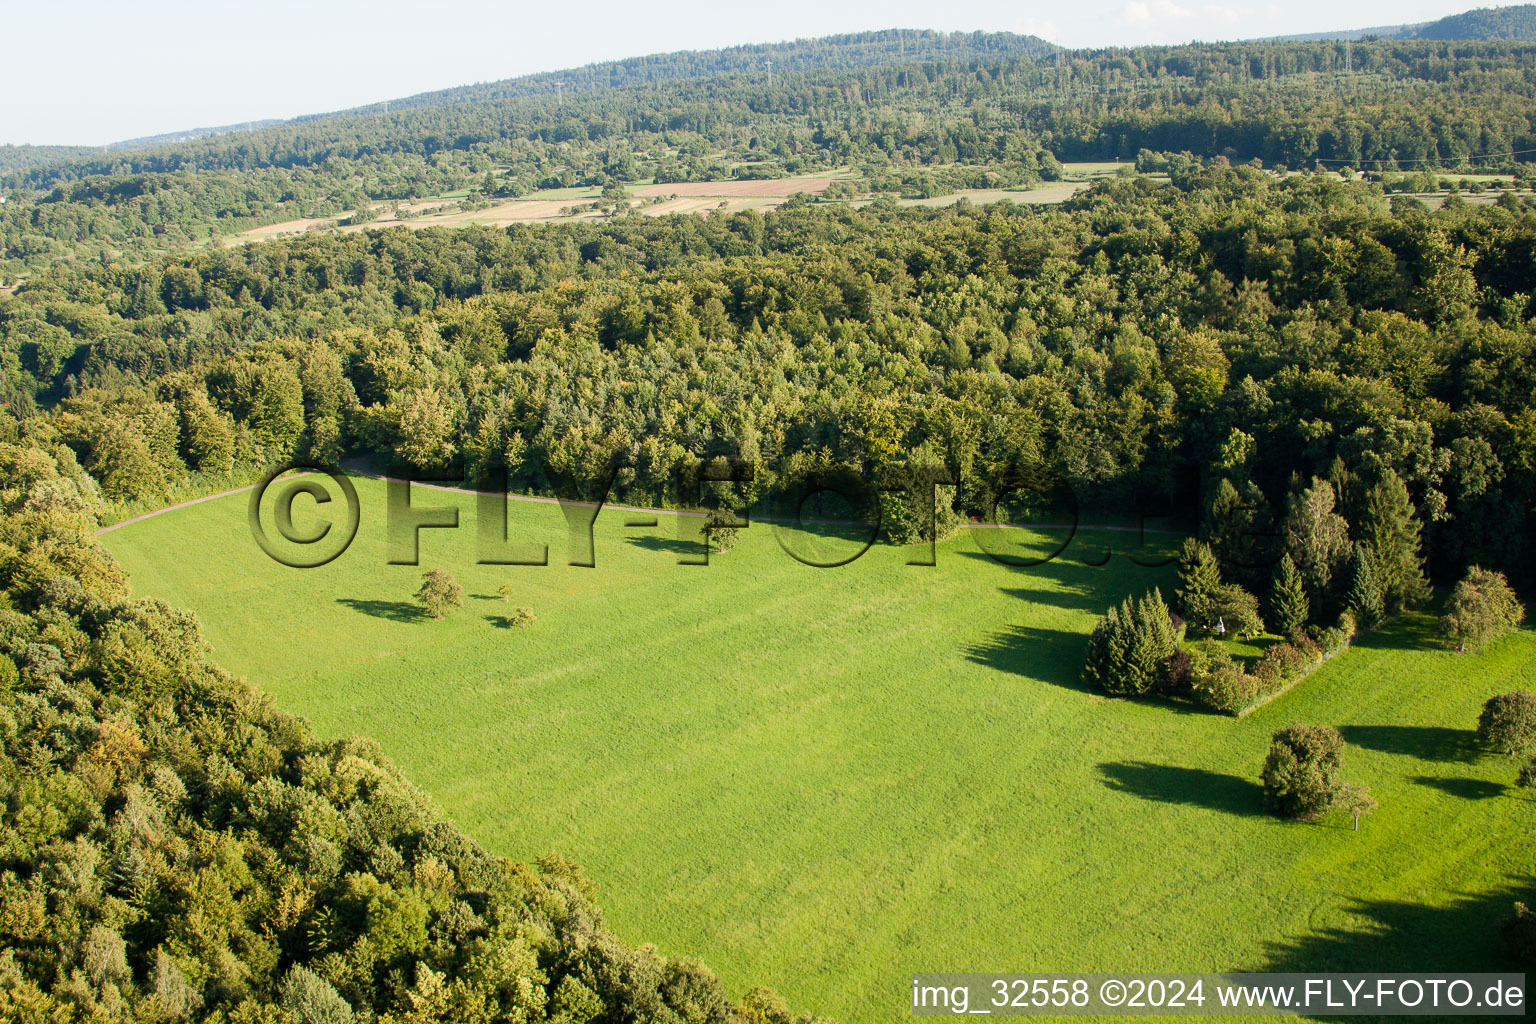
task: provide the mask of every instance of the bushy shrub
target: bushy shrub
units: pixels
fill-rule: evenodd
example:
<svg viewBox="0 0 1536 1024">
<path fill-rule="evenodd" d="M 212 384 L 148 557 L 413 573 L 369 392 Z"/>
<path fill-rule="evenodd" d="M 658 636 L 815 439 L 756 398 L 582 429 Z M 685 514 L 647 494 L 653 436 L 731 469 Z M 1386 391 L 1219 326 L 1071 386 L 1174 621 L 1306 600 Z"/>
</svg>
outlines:
<svg viewBox="0 0 1536 1024">
<path fill-rule="evenodd" d="M 1328 809 L 1341 791 L 1340 769 L 1344 740 L 1337 730 L 1328 726 L 1292 725 L 1276 731 L 1262 771 L 1266 805 L 1272 812 L 1286 817 L 1303 818 L 1315 817 Z"/>
<path fill-rule="evenodd" d="M 1536 693 L 1521 690 L 1498 695 L 1486 701 L 1479 718 L 1477 733 L 1479 741 L 1506 755 L 1515 756 L 1530 752 L 1536 745 Z"/>
<path fill-rule="evenodd" d="M 1450 646 L 1459 651 L 1477 651 L 1499 637 L 1517 628 L 1524 618 L 1524 609 L 1504 575 L 1473 566 L 1456 586 L 1447 600 L 1445 612 L 1440 621 L 1441 630 Z"/>
<path fill-rule="evenodd" d="M 1237 584 L 1223 584 L 1216 590 L 1215 607 L 1218 622 L 1228 631 L 1240 637 L 1252 637 L 1264 632 L 1264 623 L 1259 611 L 1259 602 L 1253 595 Z"/>
<path fill-rule="evenodd" d="M 1162 665 L 1162 676 L 1159 688 L 1164 693 L 1179 695 L 1190 692 L 1194 679 L 1193 659 L 1187 650 L 1180 648 L 1173 651 Z"/>
<path fill-rule="evenodd" d="M 1270 667 L 1279 681 L 1288 680 L 1309 668 L 1317 661 L 1321 653 L 1316 644 L 1308 637 L 1303 635 L 1290 642 L 1283 641 L 1273 644 L 1266 650 L 1260 661 L 1259 667 Z"/>
<path fill-rule="evenodd" d="M 1255 702 L 1260 694 L 1257 680 L 1245 673 L 1235 663 L 1214 668 L 1201 680 L 1198 691 L 1203 703 L 1215 710 L 1230 714 L 1236 714 Z"/>
</svg>

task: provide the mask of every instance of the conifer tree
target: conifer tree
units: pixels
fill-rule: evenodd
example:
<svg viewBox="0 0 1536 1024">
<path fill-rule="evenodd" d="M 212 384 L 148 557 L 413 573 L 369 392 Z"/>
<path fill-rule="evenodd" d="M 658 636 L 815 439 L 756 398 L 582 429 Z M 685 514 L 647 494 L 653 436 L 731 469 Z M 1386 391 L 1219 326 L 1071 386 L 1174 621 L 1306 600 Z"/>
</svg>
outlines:
<svg viewBox="0 0 1536 1024">
<path fill-rule="evenodd" d="M 1297 635 L 1305 628 L 1310 612 L 1307 591 L 1301 575 L 1289 553 L 1282 557 L 1272 588 L 1270 607 L 1270 624 L 1281 635 L 1289 638 Z"/>
<path fill-rule="evenodd" d="M 1362 628 L 1369 629 L 1380 623 L 1384 615 L 1384 598 L 1374 559 L 1369 548 L 1362 542 L 1356 546 L 1351 567 L 1352 574 L 1348 605 Z"/>
<path fill-rule="evenodd" d="M 1214 492 L 1210 512 L 1210 545 L 1222 575 L 1250 589 L 1258 589 L 1264 584 L 1268 566 L 1273 564 L 1275 531 L 1273 519 L 1263 492 L 1251 480 L 1239 488 L 1224 477 Z"/>
<path fill-rule="evenodd" d="M 1111 608 L 1096 625 L 1091 635 L 1081 677 L 1084 683 L 1109 693 L 1134 696 L 1152 692 L 1164 676 L 1163 665 L 1178 649 L 1178 634 L 1160 593 L 1155 590 L 1137 601 L 1127 597 L 1119 606 Z"/>
<path fill-rule="evenodd" d="M 1175 594 L 1176 605 L 1186 621 L 1202 629 L 1210 629 L 1216 617 L 1216 603 L 1222 584 L 1221 571 L 1211 547 L 1190 537 L 1185 541 L 1180 554 L 1178 584 Z"/>
<path fill-rule="evenodd" d="M 1420 525 L 1405 485 L 1395 472 L 1388 469 L 1367 496 L 1362 526 L 1363 539 L 1369 547 L 1384 612 L 1395 613 L 1426 598 L 1429 588 L 1423 572 L 1420 545 Z"/>
<path fill-rule="evenodd" d="M 1119 636 L 1117 608 L 1111 607 L 1104 616 L 1099 619 L 1090 635 L 1081 678 L 1085 684 L 1098 689 L 1108 689 L 1107 681 L 1112 673 L 1112 663 L 1114 659 L 1113 646 Z"/>
</svg>

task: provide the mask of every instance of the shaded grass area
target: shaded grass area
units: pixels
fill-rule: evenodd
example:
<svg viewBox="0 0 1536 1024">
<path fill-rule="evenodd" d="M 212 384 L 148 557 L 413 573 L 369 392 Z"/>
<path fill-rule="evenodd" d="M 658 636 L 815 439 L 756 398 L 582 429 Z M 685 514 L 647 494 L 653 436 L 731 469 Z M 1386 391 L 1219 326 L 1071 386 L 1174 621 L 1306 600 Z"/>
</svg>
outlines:
<svg viewBox="0 0 1536 1024">
<path fill-rule="evenodd" d="M 667 515 L 654 528 L 624 527 L 625 513 L 605 512 L 595 526 L 595 569 L 569 567 L 568 526 L 556 506 L 511 503 L 511 538 L 551 546 L 547 568 L 475 565 L 473 498 L 426 491 L 415 504 L 460 506 L 460 530 L 422 530 L 420 567 L 387 565 L 382 484 L 358 479 L 364 528 L 347 553 L 323 568 L 292 571 L 265 558 L 246 533 L 245 495 L 188 507 L 103 536 L 143 592 L 198 611 L 217 659 L 310 719 L 322 735 L 370 734 L 457 823 L 493 850 L 523 860 L 557 848 L 586 867 L 610 921 L 626 939 L 705 959 L 736 990 L 769 983 L 801 1007 L 857 1024 L 905 1017 L 911 971 L 1433 969 L 1500 963 L 1496 928 L 1528 863 L 1534 803 L 1512 793 L 1513 763 L 1477 756 L 1470 739 L 1480 704 L 1491 694 L 1536 683 L 1536 636 L 1525 632 L 1474 658 L 1419 645 L 1428 618 L 1409 618 L 1320 669 L 1301 686 L 1239 722 L 1162 703 L 1107 700 L 1077 683 L 1081 653 L 1094 617 L 1129 593 L 1170 584 L 1171 571 L 1139 568 L 1126 555 L 1138 537 L 1088 530 L 1053 563 L 1012 570 L 985 556 L 971 530 L 938 546 L 935 566 L 907 565 L 917 551 L 878 545 L 841 568 L 813 569 L 788 552 L 835 560 L 857 547 L 857 539 L 752 523 L 735 549 L 703 566 L 678 565 L 700 551 Z M 1345 774 L 1372 789 L 1382 807 L 1356 834 L 1345 820 L 1284 824 L 1262 814 L 1257 778 L 1271 731 L 1294 721 L 1337 724 L 1350 742 Z M 442 565 L 466 587 L 466 608 L 439 622 L 419 615 L 410 599 L 424 570 Z M 485 600 L 507 582 L 539 618 L 529 629 L 500 628 L 501 606 Z"/>
</svg>

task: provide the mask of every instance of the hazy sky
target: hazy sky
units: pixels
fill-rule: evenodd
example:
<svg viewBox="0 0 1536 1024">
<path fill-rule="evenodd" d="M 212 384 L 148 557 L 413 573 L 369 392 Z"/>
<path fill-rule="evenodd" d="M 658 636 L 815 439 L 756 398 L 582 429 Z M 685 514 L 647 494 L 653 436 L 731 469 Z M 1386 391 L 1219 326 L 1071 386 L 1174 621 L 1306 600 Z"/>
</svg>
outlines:
<svg viewBox="0 0 1536 1024">
<path fill-rule="evenodd" d="M 776 0 L 770 4 L 695 0 L 525 4 L 466 0 L 440 5 L 381 0 L 368 3 L 284 0 L 239 5 L 218 0 L 83 0 L 61 8 L 42 3 L 7 3 L 3 15 L 5 59 L 0 62 L 0 143 L 98 144 L 162 132 L 339 109 L 440 88 L 667 50 L 707 48 L 890 27 L 1029 32 L 1068 46 L 1230 39 L 1424 21 L 1490 3 L 1486 0 L 1365 0 L 1349 4 L 1314 0 L 1072 0 L 1066 3 L 993 0 L 843 0 Z"/>
</svg>

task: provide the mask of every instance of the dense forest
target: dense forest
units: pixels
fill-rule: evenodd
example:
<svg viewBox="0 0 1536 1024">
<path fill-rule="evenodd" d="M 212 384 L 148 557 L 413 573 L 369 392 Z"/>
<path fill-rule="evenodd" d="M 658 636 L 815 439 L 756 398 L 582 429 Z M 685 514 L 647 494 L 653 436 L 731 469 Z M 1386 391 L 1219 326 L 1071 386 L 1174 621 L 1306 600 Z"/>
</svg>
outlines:
<svg viewBox="0 0 1536 1024">
<path fill-rule="evenodd" d="M 1406 26 L 1399 38 L 1441 40 L 1479 40 L 1536 41 L 1536 5 L 1525 4 L 1499 8 L 1486 8 L 1465 12 L 1420 25 Z"/>
<path fill-rule="evenodd" d="M 605 224 L 328 236 L 223 250 L 138 269 L 67 264 L 35 277 L 0 305 L 11 409 L 44 413 L 113 500 L 167 494 L 191 473 L 380 450 L 420 467 L 455 463 L 472 475 L 507 470 L 520 488 L 548 491 L 559 479 L 597 481 L 616 458 L 628 464 L 617 498 L 675 504 L 679 468 L 719 458 L 759 464 L 745 503 L 766 499 L 819 465 L 875 476 L 912 460 L 950 467 L 962 476 L 958 511 L 988 514 L 998 481 L 1045 462 L 1086 502 L 1194 500 L 1222 475 L 1280 505 L 1296 484 L 1344 470 L 1368 481 L 1388 471 L 1406 482 L 1422 515 L 1432 573 L 1454 573 L 1470 561 L 1524 573 L 1536 468 L 1531 314 L 1536 215 L 1511 191 L 1492 206 L 1454 202 L 1432 214 L 1414 199 L 1322 176 L 1279 177 L 1257 169 L 1182 165 L 1165 185 L 1142 176 L 1115 179 L 1050 212 L 1003 206 L 922 213 L 879 203 L 860 210 L 807 207 L 706 219 L 629 217 Z"/>
<path fill-rule="evenodd" d="M 1494 41 L 1527 42 L 1536 41 L 1536 5 L 1523 4 L 1492 8 L 1483 8 L 1452 15 L 1430 22 L 1282 36 L 1279 41 L 1293 42 L 1297 41 L 1383 39 L 1416 39 L 1450 41 Z"/>
</svg>

